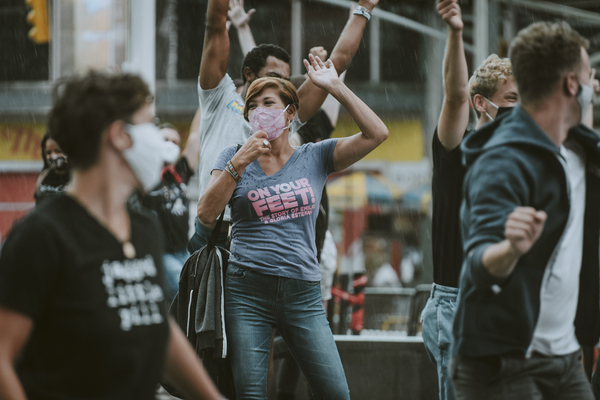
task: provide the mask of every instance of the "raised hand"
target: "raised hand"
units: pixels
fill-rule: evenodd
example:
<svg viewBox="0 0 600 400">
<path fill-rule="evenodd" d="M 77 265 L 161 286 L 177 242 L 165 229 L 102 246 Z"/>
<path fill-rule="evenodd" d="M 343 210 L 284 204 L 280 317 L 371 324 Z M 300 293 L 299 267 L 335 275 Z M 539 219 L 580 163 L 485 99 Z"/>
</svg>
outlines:
<svg viewBox="0 0 600 400">
<path fill-rule="evenodd" d="M 254 9 L 252 9 L 247 12 L 244 9 L 244 0 L 230 0 L 229 7 L 228 15 L 229 19 L 233 25 L 237 28 L 243 27 L 248 24 L 252 15 L 257 11 Z"/>
<path fill-rule="evenodd" d="M 514 250 L 520 255 L 527 253 L 539 238 L 548 215 L 543 211 L 537 211 L 531 207 L 516 207 L 507 219 L 505 226 L 505 236 L 509 241 Z"/>
<path fill-rule="evenodd" d="M 318 57 L 322 60 L 326 60 L 327 58 L 328 53 L 324 48 L 323 46 L 315 46 L 309 50 L 309 53 L 313 55 L 314 57 Z"/>
<path fill-rule="evenodd" d="M 309 78 L 316 86 L 329 92 L 332 86 L 340 82 L 337 72 L 331 59 L 324 63 L 319 57 L 315 57 L 311 54 L 309 54 L 309 61 L 305 59 L 304 64 L 307 70 Z"/>
<path fill-rule="evenodd" d="M 359 0 L 357 4 L 366 8 L 371 11 L 376 7 L 379 2 L 379 0 Z M 354 7 L 350 10 L 353 11 Z"/>
<path fill-rule="evenodd" d="M 265 155 L 269 153 L 271 149 L 271 145 L 267 138 L 267 134 L 263 131 L 258 131 L 249 138 L 232 159 L 233 164 L 238 167 L 244 168 L 262 155 Z"/>
<path fill-rule="evenodd" d="M 455 31 L 459 31 L 463 29 L 464 25 L 462 18 L 460 6 L 458 4 L 457 0 L 439 0 L 437 7 L 440 15 L 449 28 Z"/>
</svg>

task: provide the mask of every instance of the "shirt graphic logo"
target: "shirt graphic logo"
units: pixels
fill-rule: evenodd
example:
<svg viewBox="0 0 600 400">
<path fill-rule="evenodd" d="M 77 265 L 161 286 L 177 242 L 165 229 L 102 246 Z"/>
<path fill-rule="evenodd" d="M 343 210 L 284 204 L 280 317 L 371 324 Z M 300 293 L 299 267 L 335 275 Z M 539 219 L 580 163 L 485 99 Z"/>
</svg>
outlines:
<svg viewBox="0 0 600 400">
<path fill-rule="evenodd" d="M 237 101 L 233 101 L 227 105 L 227 109 L 228 108 L 233 111 L 240 115 L 243 115 L 244 108 L 244 104 L 239 104 L 241 103 Z"/>
<path fill-rule="evenodd" d="M 155 277 L 158 273 L 152 257 L 149 255 L 142 259 L 118 261 L 111 261 L 105 260 L 102 265 L 103 281 L 108 296 L 107 305 L 111 308 L 117 308 L 121 321 L 121 327 L 122 331 L 128 331 L 134 326 L 160 324 L 163 320 L 158 304 L 164 297 L 162 289 L 159 285 L 151 282 L 147 277 Z"/>
<path fill-rule="evenodd" d="M 316 201 L 313 189 L 306 178 L 302 178 L 292 182 L 279 184 L 248 192 L 248 198 L 252 203 L 253 208 L 258 218 L 266 224 L 277 222 L 290 219 L 312 215 Z"/>
</svg>

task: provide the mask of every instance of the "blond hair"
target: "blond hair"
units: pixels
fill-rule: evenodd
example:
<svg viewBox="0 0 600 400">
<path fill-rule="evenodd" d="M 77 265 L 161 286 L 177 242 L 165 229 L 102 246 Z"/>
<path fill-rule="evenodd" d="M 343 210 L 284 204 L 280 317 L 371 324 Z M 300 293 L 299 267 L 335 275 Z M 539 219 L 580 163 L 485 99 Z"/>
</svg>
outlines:
<svg viewBox="0 0 600 400">
<path fill-rule="evenodd" d="M 513 77 L 511 62 L 508 58 L 500 58 L 497 54 L 492 54 L 476 69 L 469 81 L 469 92 L 471 100 L 474 103 L 473 97 L 478 94 L 488 99 L 489 100 L 497 92 L 499 82 L 503 84 Z M 479 117 L 479 112 L 476 113 Z"/>
</svg>

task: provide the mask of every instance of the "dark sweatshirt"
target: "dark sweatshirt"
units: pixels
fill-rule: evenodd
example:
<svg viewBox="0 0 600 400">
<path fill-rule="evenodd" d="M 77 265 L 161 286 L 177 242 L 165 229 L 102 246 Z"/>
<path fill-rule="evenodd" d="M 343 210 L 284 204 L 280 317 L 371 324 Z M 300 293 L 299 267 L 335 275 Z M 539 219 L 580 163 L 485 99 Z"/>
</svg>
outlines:
<svg viewBox="0 0 600 400">
<path fill-rule="evenodd" d="M 531 343 L 539 313 L 542 280 L 546 266 L 563 233 L 569 214 L 569 199 L 567 183 L 558 148 L 520 106 L 516 106 L 512 112 L 504 115 L 465 138 L 462 143 L 463 161 L 468 169 L 463 190 L 464 197 L 461 214 L 465 258 L 461 275 L 459 304 L 454 323 L 454 354 L 461 356 L 488 356 L 511 352 L 525 355 Z M 578 318 L 582 324 L 577 331 L 580 342 L 598 340 L 599 301 L 598 296 L 598 258 L 600 219 L 593 206 L 599 204 L 597 169 L 591 167 L 599 164 L 598 138 L 593 131 L 581 126 L 569 131 L 569 139 L 578 141 L 587 152 L 586 179 L 586 206 L 584 234 L 584 251 L 581 271 Z M 524 206 L 545 211 L 548 216 L 540 237 L 530 250 L 520 258 L 513 272 L 506 278 L 498 278 L 491 275 L 482 263 L 483 252 L 491 245 L 503 241 L 506 219 L 515 208 Z"/>
</svg>

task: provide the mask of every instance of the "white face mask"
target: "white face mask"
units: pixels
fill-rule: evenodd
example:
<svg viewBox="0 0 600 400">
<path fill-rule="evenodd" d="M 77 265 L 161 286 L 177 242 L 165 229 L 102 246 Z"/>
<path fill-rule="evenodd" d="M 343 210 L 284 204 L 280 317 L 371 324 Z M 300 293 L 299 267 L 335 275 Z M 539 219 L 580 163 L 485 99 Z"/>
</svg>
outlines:
<svg viewBox="0 0 600 400">
<path fill-rule="evenodd" d="M 162 169 L 165 163 L 170 163 L 174 162 L 179 154 L 179 147 L 175 144 L 171 142 L 165 141 L 159 129 L 153 123 L 145 123 L 134 125 L 126 124 L 126 130 L 130 136 L 133 143 L 132 147 L 123 152 L 123 156 L 136 176 L 145 192 L 149 192 L 160 183 Z"/>
<path fill-rule="evenodd" d="M 594 90 L 592 86 L 583 84 L 580 84 L 576 97 L 577 102 L 579 106 L 581 114 L 580 115 L 580 123 L 584 123 L 583 122 L 593 99 L 594 94 Z"/>
<path fill-rule="evenodd" d="M 486 100 L 494 107 L 495 107 L 497 111 L 499 108 L 498 106 L 488 99 L 486 98 L 487 97 L 481 96 Z M 491 117 L 488 112 L 485 112 L 486 116 L 492 121 L 494 121 L 494 118 Z"/>
</svg>

